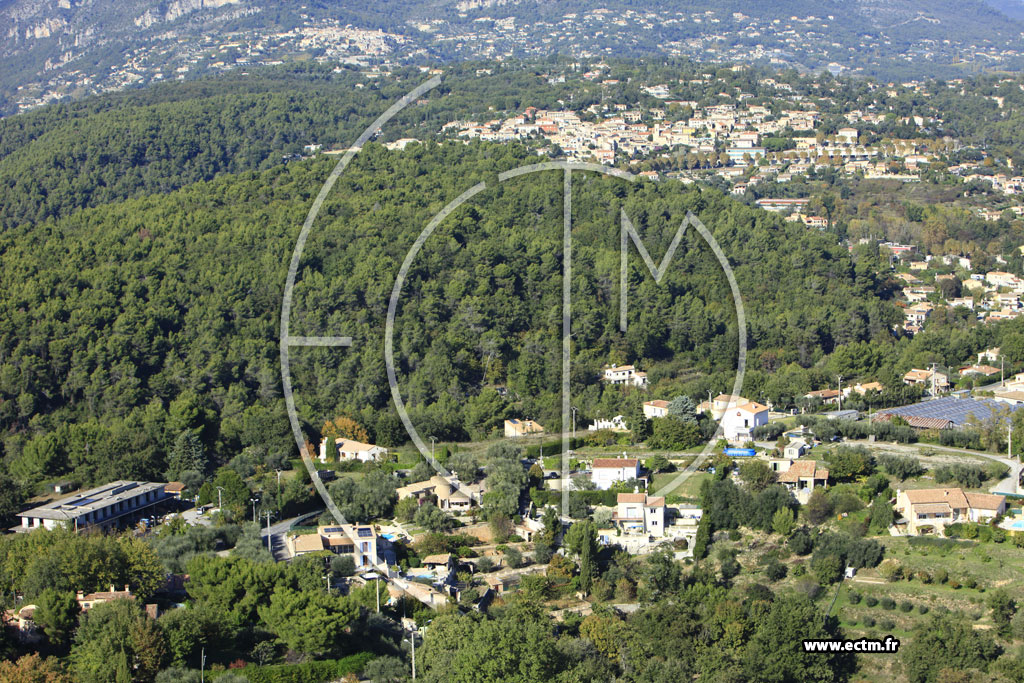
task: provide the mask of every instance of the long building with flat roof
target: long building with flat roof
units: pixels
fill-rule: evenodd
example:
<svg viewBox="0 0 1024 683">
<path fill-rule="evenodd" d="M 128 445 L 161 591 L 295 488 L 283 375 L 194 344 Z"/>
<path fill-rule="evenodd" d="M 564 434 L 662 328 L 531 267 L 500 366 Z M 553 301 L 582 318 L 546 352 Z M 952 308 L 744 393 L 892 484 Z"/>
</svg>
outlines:
<svg viewBox="0 0 1024 683">
<path fill-rule="evenodd" d="M 90 489 L 20 513 L 22 531 L 40 528 L 53 529 L 63 523 L 76 530 L 97 526 L 103 528 L 119 525 L 141 512 L 171 498 L 165 490 L 166 483 L 130 481 L 120 480 Z"/>
</svg>

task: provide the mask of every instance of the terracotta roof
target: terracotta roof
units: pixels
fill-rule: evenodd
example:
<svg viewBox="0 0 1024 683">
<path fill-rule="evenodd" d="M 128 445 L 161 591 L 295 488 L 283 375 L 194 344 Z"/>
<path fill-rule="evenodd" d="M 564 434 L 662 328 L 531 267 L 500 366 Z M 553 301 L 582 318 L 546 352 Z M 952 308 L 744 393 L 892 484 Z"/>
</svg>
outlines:
<svg viewBox="0 0 1024 683">
<path fill-rule="evenodd" d="M 839 396 L 838 390 L 826 389 L 827 390 L 812 391 L 807 394 L 806 393 L 806 397 L 827 399 L 828 398 L 835 398 Z"/>
<path fill-rule="evenodd" d="M 648 401 L 643 404 L 648 405 L 654 407 L 663 408 L 667 409 L 669 402 L 664 400 L 651 400 L 653 401 Z"/>
<path fill-rule="evenodd" d="M 734 402 L 739 405 L 749 402 L 744 397 L 736 395 L 736 396 L 725 394 L 720 394 L 714 398 L 714 402 Z"/>
<path fill-rule="evenodd" d="M 914 505 L 914 511 L 917 513 L 928 513 L 949 512 L 953 511 L 951 507 L 948 503 L 926 503 L 924 504 Z"/>
<path fill-rule="evenodd" d="M 602 468 L 621 468 L 625 467 L 634 468 L 638 465 L 638 459 L 634 458 L 597 458 L 593 460 L 593 469 Z"/>
<path fill-rule="evenodd" d="M 767 406 L 751 401 L 738 406 L 737 406 L 736 410 L 741 410 L 745 412 L 756 413 L 764 412 L 769 410 Z"/>
<path fill-rule="evenodd" d="M 180 482 L 171 482 L 166 485 L 164 490 L 169 493 L 180 492 L 186 488 L 184 484 Z"/>
<path fill-rule="evenodd" d="M 780 474 L 778 478 L 779 482 L 794 483 L 798 482 L 802 478 L 827 479 L 829 474 L 827 469 L 818 469 L 816 460 L 800 460 L 794 462 L 787 471 Z"/>
<path fill-rule="evenodd" d="M 665 507 L 665 497 L 651 497 L 646 500 L 646 507 Z"/>
<path fill-rule="evenodd" d="M 334 441 L 340 450 L 345 451 L 367 451 L 378 447 L 377 446 L 339 437 Z"/>
<path fill-rule="evenodd" d="M 948 503 L 952 508 L 962 509 L 968 507 L 968 501 L 961 488 L 944 488 L 942 489 L 927 489 L 909 490 L 905 492 L 907 500 L 915 507 L 919 505 L 937 503 Z"/>
<path fill-rule="evenodd" d="M 965 496 L 971 508 L 987 510 L 995 510 L 1002 506 L 1005 501 L 1005 497 L 1001 495 L 978 493 L 965 493 Z"/>
<path fill-rule="evenodd" d="M 451 556 L 450 552 L 445 554 L 437 554 L 428 556 L 422 559 L 422 564 L 435 564 L 446 565 L 451 561 Z"/>
<path fill-rule="evenodd" d="M 647 497 L 645 493 L 619 493 L 617 496 L 617 503 L 644 503 Z"/>
</svg>

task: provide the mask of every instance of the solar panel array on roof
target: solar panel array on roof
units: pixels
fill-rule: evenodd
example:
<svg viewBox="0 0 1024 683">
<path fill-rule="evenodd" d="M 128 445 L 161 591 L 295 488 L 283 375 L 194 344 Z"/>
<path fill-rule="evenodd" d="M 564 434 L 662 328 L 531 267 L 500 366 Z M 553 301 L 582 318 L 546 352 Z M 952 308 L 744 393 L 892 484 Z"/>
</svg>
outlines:
<svg viewBox="0 0 1024 683">
<path fill-rule="evenodd" d="M 88 498 L 84 498 L 86 499 L 82 499 L 65 504 L 70 507 L 77 507 L 93 503 L 97 499 Z"/>
<path fill-rule="evenodd" d="M 1007 409 L 1014 410 L 1020 406 L 1013 406 L 988 399 L 978 399 L 946 397 L 881 411 L 882 414 L 890 414 L 905 417 L 913 417 L 932 418 L 952 421 L 955 426 L 961 426 L 967 423 L 972 415 L 976 420 L 985 420 L 991 417 L 996 409 L 1003 410 Z"/>
<path fill-rule="evenodd" d="M 137 487 L 139 485 L 134 482 L 117 487 L 110 492 L 110 495 L 116 495 L 123 492 Z"/>
<path fill-rule="evenodd" d="M 361 528 L 357 530 L 357 532 L 359 537 L 368 537 L 372 536 L 372 529 L 366 528 Z"/>
<path fill-rule="evenodd" d="M 344 533 L 344 529 L 341 527 L 327 527 L 324 529 L 324 533 Z"/>
</svg>

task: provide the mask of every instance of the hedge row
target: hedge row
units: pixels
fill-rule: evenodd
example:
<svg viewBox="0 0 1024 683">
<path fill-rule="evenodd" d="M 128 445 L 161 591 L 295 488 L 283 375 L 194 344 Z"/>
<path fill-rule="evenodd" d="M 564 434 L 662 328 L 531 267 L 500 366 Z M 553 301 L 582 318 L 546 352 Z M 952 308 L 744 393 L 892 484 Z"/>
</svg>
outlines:
<svg viewBox="0 0 1024 683">
<path fill-rule="evenodd" d="M 228 673 L 237 673 L 245 676 L 250 683 L 324 683 L 335 680 L 350 674 L 359 674 L 376 655 L 369 652 L 362 652 L 337 660 L 327 660 L 307 662 L 299 664 L 285 664 L 261 666 L 247 666 L 241 669 L 236 669 L 207 672 L 206 680 L 213 681 Z"/>
<path fill-rule="evenodd" d="M 531 445 L 526 447 L 525 452 L 525 457 L 533 459 L 541 457 L 542 450 L 544 456 L 550 456 L 557 455 L 562 453 L 562 440 L 546 442 L 538 445 Z M 569 449 L 572 450 L 582 447 L 585 442 L 583 438 L 578 437 L 575 439 L 569 439 Z"/>
</svg>

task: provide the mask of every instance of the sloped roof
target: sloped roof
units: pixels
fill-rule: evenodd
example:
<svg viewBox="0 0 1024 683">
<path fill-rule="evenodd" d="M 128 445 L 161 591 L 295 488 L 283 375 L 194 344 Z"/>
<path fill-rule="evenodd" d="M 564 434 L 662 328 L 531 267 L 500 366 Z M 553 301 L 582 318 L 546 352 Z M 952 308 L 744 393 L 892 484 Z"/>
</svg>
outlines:
<svg viewBox="0 0 1024 683">
<path fill-rule="evenodd" d="M 962 489 L 958 488 L 943 488 L 939 489 L 927 489 L 909 490 L 904 493 L 909 501 L 913 506 L 938 503 L 945 503 L 954 508 L 961 509 L 968 507 L 968 501 Z"/>
<path fill-rule="evenodd" d="M 971 508 L 987 510 L 996 510 L 1005 503 L 1005 496 L 993 494 L 975 493 L 966 492 L 965 496 Z"/>
<path fill-rule="evenodd" d="M 813 460 L 799 460 L 792 463 L 787 471 L 780 474 L 778 480 L 785 483 L 796 483 L 802 478 L 827 479 L 829 475 L 828 469 L 821 469 L 817 468 L 817 462 Z"/>
<path fill-rule="evenodd" d="M 638 459 L 634 458 L 597 458 L 593 460 L 593 469 L 602 468 L 614 468 L 616 469 L 625 467 L 634 468 L 638 465 Z"/>
</svg>

